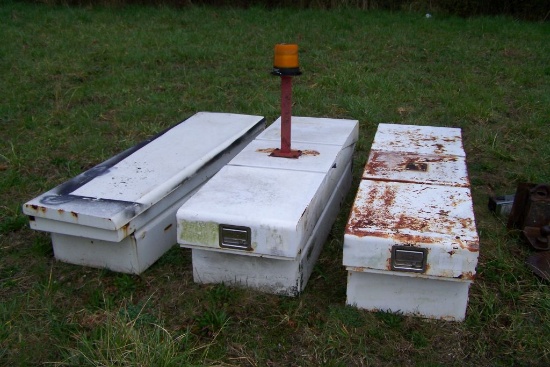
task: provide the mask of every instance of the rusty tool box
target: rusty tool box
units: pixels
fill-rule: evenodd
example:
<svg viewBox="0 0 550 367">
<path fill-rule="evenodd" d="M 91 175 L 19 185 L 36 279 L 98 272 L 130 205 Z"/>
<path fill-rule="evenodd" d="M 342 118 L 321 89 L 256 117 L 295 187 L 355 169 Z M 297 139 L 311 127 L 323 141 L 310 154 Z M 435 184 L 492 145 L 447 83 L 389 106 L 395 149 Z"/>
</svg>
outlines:
<svg viewBox="0 0 550 367">
<path fill-rule="evenodd" d="M 460 129 L 450 128 L 388 124 L 379 124 L 345 232 L 343 255 L 343 263 L 348 271 L 347 294 L 347 303 L 364 309 L 388 311 L 431 318 L 451 320 L 464 320 L 470 286 L 475 276 L 479 250 L 479 240 L 476 230 L 468 176 Z"/>
</svg>

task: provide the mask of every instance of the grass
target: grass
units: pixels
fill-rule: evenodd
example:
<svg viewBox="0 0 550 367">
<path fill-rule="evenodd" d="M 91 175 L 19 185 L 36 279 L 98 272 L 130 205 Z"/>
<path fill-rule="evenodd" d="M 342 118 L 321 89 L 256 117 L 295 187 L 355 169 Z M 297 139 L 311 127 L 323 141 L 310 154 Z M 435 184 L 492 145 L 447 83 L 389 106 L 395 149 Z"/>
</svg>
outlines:
<svg viewBox="0 0 550 367">
<path fill-rule="evenodd" d="M 482 18 L 467 19 L 402 12 L 244 9 L 193 7 L 179 9 L 143 7 L 55 7 L 6 1 L 0 7 L 0 214 L 0 364 L 8 366 L 55 365 L 236 365 L 265 366 L 464 365 L 541 366 L 550 365 L 550 293 L 547 282 L 540 281 L 523 264 L 531 250 L 486 209 L 488 195 L 513 193 L 518 182 L 550 182 L 550 65 L 550 24 L 518 22 L 508 18 Z M 47 234 L 29 230 L 20 208 L 24 202 L 199 110 L 264 115 L 271 123 L 279 114 L 279 82 L 269 75 L 274 43 L 299 42 L 303 75 L 294 81 L 294 115 L 359 119 L 362 133 L 356 150 L 354 188 L 378 123 L 387 122 L 461 127 L 463 132 L 481 247 L 478 276 L 471 290 L 466 322 L 427 321 L 395 314 L 366 312 L 345 306 L 346 273 L 341 265 L 343 230 L 354 194 L 352 190 L 324 248 L 305 292 L 299 298 L 286 298 L 225 286 L 201 286 L 193 283 L 190 252 L 175 248 L 139 277 L 55 262 Z"/>
</svg>

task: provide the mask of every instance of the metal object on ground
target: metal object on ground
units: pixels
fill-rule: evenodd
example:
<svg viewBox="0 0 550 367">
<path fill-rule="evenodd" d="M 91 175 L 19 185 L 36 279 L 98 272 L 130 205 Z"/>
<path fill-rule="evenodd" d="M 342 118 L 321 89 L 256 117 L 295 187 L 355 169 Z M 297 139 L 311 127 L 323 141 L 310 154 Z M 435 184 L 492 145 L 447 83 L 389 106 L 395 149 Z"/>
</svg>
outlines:
<svg viewBox="0 0 550 367">
<path fill-rule="evenodd" d="M 271 125 L 223 168 L 177 211 L 178 243 L 183 247 L 192 249 L 194 280 L 199 283 L 224 283 L 245 286 L 266 292 L 294 296 L 304 290 L 314 265 L 351 184 L 351 161 L 358 134 L 358 121 L 352 120 L 294 117 L 294 143 L 303 153 L 300 159 L 275 159 L 269 155 L 280 140 L 281 118 Z"/>
<path fill-rule="evenodd" d="M 550 250 L 550 229 L 550 185 L 546 184 L 521 183 L 518 186 L 508 223 L 508 228 L 513 228 L 520 229 L 529 244 L 534 248 L 538 250 Z"/>
<path fill-rule="evenodd" d="M 527 264 L 532 271 L 538 276 L 546 280 L 550 280 L 550 251 L 545 251 L 541 252 L 538 252 L 531 255 L 527 260 Z"/>
<path fill-rule="evenodd" d="M 515 195 L 502 195 L 498 196 L 493 196 L 489 198 L 488 205 L 488 209 L 492 212 L 499 216 L 504 218 L 508 218 L 511 212 L 514 201 Z"/>
<path fill-rule="evenodd" d="M 265 128 L 265 119 L 260 116 L 201 112 L 156 136 L 108 160 L 28 202 L 23 207 L 24 213 L 29 216 L 31 228 L 51 232 L 54 255 L 59 260 L 75 264 L 104 268 L 125 273 L 141 273 L 176 243 L 176 211 L 190 196 Z"/>
<path fill-rule="evenodd" d="M 476 230 L 468 176 L 460 129 L 423 126 L 380 124 L 377 131 L 345 232 L 343 256 L 343 263 L 348 271 L 347 303 L 364 309 L 391 311 L 431 318 L 460 321 L 465 317 L 469 288 L 475 276 L 479 250 L 479 239 Z"/>
<path fill-rule="evenodd" d="M 303 153 L 299 150 L 291 150 L 291 130 L 292 108 L 292 77 L 302 74 L 299 68 L 298 53 L 298 46 L 295 44 L 276 44 L 274 52 L 274 64 L 272 74 L 281 77 L 281 144 L 280 148 L 274 149 L 271 155 L 274 157 L 293 158 L 297 158 Z"/>
</svg>

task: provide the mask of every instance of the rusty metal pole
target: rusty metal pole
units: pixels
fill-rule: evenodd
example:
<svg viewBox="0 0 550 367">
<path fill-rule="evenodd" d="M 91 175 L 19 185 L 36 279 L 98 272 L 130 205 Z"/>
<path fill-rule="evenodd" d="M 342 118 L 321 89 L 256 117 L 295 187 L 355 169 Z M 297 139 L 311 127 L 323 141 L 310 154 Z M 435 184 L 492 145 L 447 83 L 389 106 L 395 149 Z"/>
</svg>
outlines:
<svg viewBox="0 0 550 367">
<path fill-rule="evenodd" d="M 292 107 L 292 77 L 300 74 L 298 59 L 298 46 L 294 44 L 279 44 L 275 46 L 275 52 L 274 65 L 272 74 L 281 77 L 281 145 L 280 149 L 275 149 L 270 156 L 289 158 L 297 158 L 303 153 L 299 150 L 291 150 L 291 129 Z"/>
<path fill-rule="evenodd" d="M 291 151 L 291 127 L 292 105 L 292 76 L 281 76 L 281 150 L 280 148 L 282 154 L 289 154 Z"/>
</svg>

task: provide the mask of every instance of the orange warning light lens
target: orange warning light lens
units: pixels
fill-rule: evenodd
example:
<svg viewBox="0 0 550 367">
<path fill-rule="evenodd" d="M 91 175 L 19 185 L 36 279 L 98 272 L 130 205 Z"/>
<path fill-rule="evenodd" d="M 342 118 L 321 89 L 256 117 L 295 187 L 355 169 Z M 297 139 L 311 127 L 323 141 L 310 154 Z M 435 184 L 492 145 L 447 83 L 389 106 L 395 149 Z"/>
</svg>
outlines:
<svg viewBox="0 0 550 367">
<path fill-rule="evenodd" d="M 276 44 L 275 47 L 274 64 L 274 68 L 281 69 L 299 68 L 298 53 L 298 44 Z"/>
</svg>

